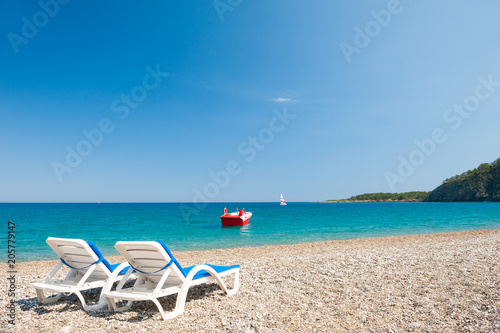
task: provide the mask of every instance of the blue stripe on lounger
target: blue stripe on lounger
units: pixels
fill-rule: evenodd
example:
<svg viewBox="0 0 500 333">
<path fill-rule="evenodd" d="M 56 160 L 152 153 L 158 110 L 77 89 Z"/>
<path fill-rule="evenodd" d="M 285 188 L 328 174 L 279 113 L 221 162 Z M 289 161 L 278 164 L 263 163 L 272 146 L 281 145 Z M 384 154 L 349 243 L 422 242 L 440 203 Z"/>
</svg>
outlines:
<svg viewBox="0 0 500 333">
<path fill-rule="evenodd" d="M 86 266 L 82 267 L 75 267 L 69 264 L 62 258 L 60 258 L 61 262 L 67 266 L 73 269 L 78 270 L 82 270 L 91 267 L 91 266 L 99 263 L 103 261 L 101 260 L 104 258 L 100 258 L 96 261 Z"/>
<path fill-rule="evenodd" d="M 185 272 L 184 274 L 184 270 L 180 264 L 175 258 L 166 245 L 163 241 L 159 240 L 155 241 L 160 244 L 162 246 L 173 261 L 173 262 L 184 275 L 185 278 L 187 276 Z"/>
<path fill-rule="evenodd" d="M 218 266 L 206 264 L 207 265 L 214 269 L 217 273 L 220 273 L 230 269 L 237 268 L 239 267 L 239 265 L 225 266 Z M 208 276 L 210 275 L 207 271 L 203 270 L 197 272 L 193 278 L 193 280 Z M 185 268 L 184 269 L 184 274 L 187 276 L 191 270 L 192 269 L 198 265 L 194 265 L 196 266 L 192 266 Z"/>
<path fill-rule="evenodd" d="M 145 274 L 154 274 L 164 270 L 170 266 L 172 265 L 174 258 L 171 257 L 171 260 L 163 267 L 155 271 L 151 271 L 149 272 L 140 270 L 131 265 L 131 266 L 134 270 L 135 271 Z"/>
<path fill-rule="evenodd" d="M 184 275 L 184 277 L 186 277 L 194 266 L 191 266 L 186 268 L 182 268 L 182 267 L 179 263 L 174 257 L 164 242 L 160 240 L 156 241 L 164 248 L 167 253 L 171 258 L 175 264 Z M 210 265 L 206 264 L 211 267 L 218 273 L 223 272 L 230 269 L 239 267 L 239 265 L 227 266 L 220 266 Z M 209 273 L 203 270 L 194 275 L 196 276 L 192 279 L 196 279 L 210 275 Z"/>
<path fill-rule="evenodd" d="M 124 268 L 120 271 L 118 275 L 122 275 L 126 274 L 126 273 L 130 266 L 125 266 L 125 268 Z M 120 264 L 121 263 L 116 263 L 118 264 L 114 264 L 110 265 L 111 269 L 110 269 L 112 273 Z"/>
<path fill-rule="evenodd" d="M 105 266 L 111 271 L 109 272 L 113 272 L 120 264 L 115 264 L 111 265 L 103 256 L 94 243 L 90 241 L 87 242 L 90 247 L 101 260 L 102 257 L 102 261 Z M 126 266 L 125 268 L 120 271 L 119 275 L 124 275 L 128 269 L 129 267 L 130 266 Z"/>
</svg>

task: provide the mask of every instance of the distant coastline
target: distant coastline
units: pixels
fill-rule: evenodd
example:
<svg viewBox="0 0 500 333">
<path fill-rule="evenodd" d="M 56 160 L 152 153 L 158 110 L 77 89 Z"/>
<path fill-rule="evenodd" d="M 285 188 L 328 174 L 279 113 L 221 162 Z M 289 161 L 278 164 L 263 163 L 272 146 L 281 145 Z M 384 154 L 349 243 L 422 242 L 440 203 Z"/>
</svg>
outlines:
<svg viewBox="0 0 500 333">
<path fill-rule="evenodd" d="M 491 163 L 483 163 L 476 168 L 444 180 L 442 184 L 430 192 L 420 191 L 416 191 L 400 193 L 368 193 L 354 196 L 347 199 L 318 201 L 322 203 L 359 202 L 500 202 L 500 157 Z"/>
<path fill-rule="evenodd" d="M 319 201 L 322 203 L 332 203 L 355 202 L 422 202 L 426 199 L 430 192 L 420 191 L 411 191 L 413 192 L 395 193 L 367 193 L 359 195 L 346 199 L 335 200 L 331 200 Z"/>
<path fill-rule="evenodd" d="M 368 203 L 387 202 L 423 202 L 423 200 L 356 200 L 342 199 L 340 200 L 330 200 L 320 201 L 317 203 Z"/>
</svg>

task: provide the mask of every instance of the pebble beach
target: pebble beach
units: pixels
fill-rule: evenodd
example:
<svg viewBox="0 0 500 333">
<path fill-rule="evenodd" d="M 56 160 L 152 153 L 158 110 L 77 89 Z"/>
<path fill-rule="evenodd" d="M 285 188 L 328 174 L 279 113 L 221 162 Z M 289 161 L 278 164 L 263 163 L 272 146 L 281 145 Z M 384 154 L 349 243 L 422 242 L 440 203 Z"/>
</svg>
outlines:
<svg viewBox="0 0 500 333">
<path fill-rule="evenodd" d="M 175 256 L 183 266 L 205 263 L 220 265 L 240 264 L 241 286 L 237 294 L 227 297 L 215 283 L 192 287 L 188 295 L 184 314 L 164 322 L 152 301 L 136 302 L 130 311 L 112 314 L 107 308 L 94 312 L 84 312 L 75 294 L 63 296 L 59 302 L 45 305 L 38 304 L 32 283 L 41 282 L 57 263 L 57 260 L 24 262 L 16 265 L 16 298 L 15 325 L 8 323 L 8 281 L 4 277 L 0 286 L 0 332 L 500 332 L 500 229 L 451 233 L 373 238 L 221 250 L 174 252 Z M 164 309 L 172 309 L 175 303 L 175 296 L 160 299 Z M 122 262 L 121 256 L 106 258 L 113 263 Z M 85 295 L 94 300 L 99 293 L 93 290 Z M 0 268 L 7 277 L 8 265 L 1 263 Z"/>
</svg>

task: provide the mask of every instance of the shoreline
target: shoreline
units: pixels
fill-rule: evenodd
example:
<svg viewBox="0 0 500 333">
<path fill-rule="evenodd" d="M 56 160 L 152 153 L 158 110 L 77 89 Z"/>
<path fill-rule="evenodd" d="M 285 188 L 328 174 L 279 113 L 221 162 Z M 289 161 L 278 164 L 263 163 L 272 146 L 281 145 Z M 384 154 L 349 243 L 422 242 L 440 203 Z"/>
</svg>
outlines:
<svg viewBox="0 0 500 333">
<path fill-rule="evenodd" d="M 295 331 L 314 332 L 375 331 L 500 331 L 500 232 L 500 228 L 458 232 L 335 240 L 285 245 L 271 245 L 256 247 L 180 252 L 172 251 L 183 267 L 207 262 L 218 265 L 240 264 L 241 287 L 237 294 L 228 297 L 215 285 L 194 286 L 188 296 L 184 314 L 169 321 L 163 321 L 152 302 L 135 303 L 131 310 L 119 313 L 111 313 L 105 308 L 96 312 L 84 312 L 75 295 L 63 296 L 58 303 L 39 305 L 31 283 L 42 281 L 59 260 L 30 261 L 16 264 L 17 286 L 16 331 L 63 332 L 116 332 L 169 331 L 198 332 L 202 330 L 213 332 L 286 332 Z M 165 297 L 160 300 L 165 309 L 171 307 L 175 298 Z M 121 256 L 108 256 L 108 260 L 112 263 L 122 262 Z M 1 314 L 0 323 L 3 327 L 12 327 Z M 4 310 L 8 301 L 7 297 L 0 299 L 0 305 Z M 7 264 L 1 263 L 1 270 L 7 272 Z"/>
<path fill-rule="evenodd" d="M 456 231 L 446 232 L 442 232 L 419 234 L 398 235 L 384 236 L 373 236 L 356 238 L 325 240 L 284 244 L 275 244 L 241 247 L 208 249 L 200 250 L 188 250 L 184 251 L 178 250 L 171 250 L 174 256 L 181 256 L 185 254 L 201 253 L 214 251 L 219 252 L 236 250 L 241 249 L 241 250 L 248 249 L 257 249 L 271 247 L 283 247 L 306 246 L 309 244 L 336 242 L 359 241 L 365 240 L 386 238 L 403 237 L 431 236 L 436 235 L 441 235 L 466 233 L 468 232 L 496 230 L 500 231 L 500 229 L 473 229 L 471 230 Z M 37 259 L 17 261 L 17 265 L 26 263 L 41 262 L 48 262 L 57 263 L 58 261 L 56 254 L 52 251 L 53 258 L 49 259 Z M 119 255 L 103 255 L 110 263 L 118 263 L 121 256 Z M 4 263 L 0 263 L 0 268 L 1 268 Z"/>
</svg>

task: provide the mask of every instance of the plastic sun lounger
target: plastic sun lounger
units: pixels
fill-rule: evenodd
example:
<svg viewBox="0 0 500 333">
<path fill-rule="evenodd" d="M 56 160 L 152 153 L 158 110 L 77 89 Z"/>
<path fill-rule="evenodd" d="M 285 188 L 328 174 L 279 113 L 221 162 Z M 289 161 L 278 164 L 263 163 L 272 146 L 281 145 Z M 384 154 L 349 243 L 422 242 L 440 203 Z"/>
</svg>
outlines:
<svg viewBox="0 0 500 333">
<path fill-rule="evenodd" d="M 54 250 L 61 260 L 58 264 L 46 278 L 43 283 L 33 283 L 39 303 L 45 304 L 55 302 L 59 300 L 63 293 L 75 293 L 78 297 L 86 311 L 102 309 L 106 304 L 106 300 L 103 296 L 104 292 L 111 290 L 113 283 L 122 279 L 129 266 L 127 263 L 111 265 L 102 255 L 95 245 L 91 242 L 86 242 L 79 239 L 71 239 L 55 238 L 49 237 L 46 241 L 49 246 Z M 102 288 L 99 300 L 96 304 L 90 305 L 87 304 L 81 292 L 81 291 L 94 288 Z M 52 280 L 56 274 L 64 265 L 71 269 L 63 280 Z M 57 293 L 57 295 L 52 297 L 46 297 L 44 293 L 45 290 Z"/>
<path fill-rule="evenodd" d="M 165 244 L 161 241 L 142 241 L 138 242 L 116 242 L 115 247 L 131 266 L 123 280 L 118 285 L 115 291 L 104 292 L 108 304 L 108 308 L 113 311 L 123 311 L 129 309 L 134 301 L 152 300 L 158 308 L 164 320 L 173 318 L 183 313 L 188 290 L 191 286 L 209 282 L 216 282 L 228 296 L 235 294 L 239 288 L 239 265 L 229 266 L 217 266 L 205 264 L 183 268 L 173 256 Z M 172 294 L 177 294 L 175 310 L 165 313 L 158 299 Z M 233 289 L 229 290 L 221 278 L 231 274 L 235 276 Z M 139 276 L 131 288 L 123 288 L 124 283 L 133 272 Z M 118 307 L 115 302 L 115 298 L 127 302 L 124 306 Z"/>
</svg>

